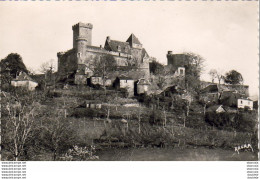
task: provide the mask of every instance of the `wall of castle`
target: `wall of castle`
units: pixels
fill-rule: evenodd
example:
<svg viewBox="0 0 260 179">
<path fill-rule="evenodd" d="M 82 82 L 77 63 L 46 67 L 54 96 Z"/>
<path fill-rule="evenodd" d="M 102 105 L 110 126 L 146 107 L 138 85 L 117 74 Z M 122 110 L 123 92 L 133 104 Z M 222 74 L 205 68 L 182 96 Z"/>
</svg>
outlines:
<svg viewBox="0 0 260 179">
<path fill-rule="evenodd" d="M 187 56 L 184 54 L 168 54 L 167 57 L 167 65 L 173 65 L 175 67 L 183 67 L 187 61 Z"/>
<path fill-rule="evenodd" d="M 74 72 L 77 70 L 77 55 L 75 51 L 76 50 L 71 50 L 63 54 L 59 53 L 58 56 L 58 72 L 60 76 L 65 76 Z"/>
<path fill-rule="evenodd" d="M 141 49 L 133 48 L 131 49 L 131 53 L 133 57 L 133 58 L 137 59 L 139 62 L 143 60 L 141 59 L 142 55 L 142 50 Z"/>
</svg>

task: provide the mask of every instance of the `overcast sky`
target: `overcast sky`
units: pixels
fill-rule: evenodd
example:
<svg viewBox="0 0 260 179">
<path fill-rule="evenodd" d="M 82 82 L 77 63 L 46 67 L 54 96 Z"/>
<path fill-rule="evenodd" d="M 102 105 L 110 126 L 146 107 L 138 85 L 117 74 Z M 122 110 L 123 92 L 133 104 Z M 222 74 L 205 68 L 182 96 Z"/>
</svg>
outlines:
<svg viewBox="0 0 260 179">
<path fill-rule="evenodd" d="M 169 49 L 176 53 L 181 53 L 185 51 L 197 53 L 206 59 L 206 67 L 205 74 L 212 68 L 219 69 L 225 72 L 234 69 L 240 72 L 243 76 L 246 84 L 250 85 L 250 95 L 255 95 L 258 91 L 258 2 L 254 1 L 246 1 L 232 2 L 228 1 L 212 2 L 187 2 L 183 1 L 161 2 L 96 2 L 2 2 L 0 4 L 0 59 L 5 58 L 10 52 L 15 52 L 21 55 L 26 66 L 35 69 L 39 69 L 40 64 L 51 59 L 57 60 L 57 52 L 68 50 L 72 48 L 72 26 L 78 22 L 93 23 L 92 40 L 92 45 L 98 46 L 104 44 L 106 36 L 110 36 L 114 40 L 126 41 L 132 32 L 138 37 L 150 56 L 156 57 L 161 63 L 166 63 L 166 54 Z M 207 75 L 203 75 L 203 79 L 209 79 Z"/>
</svg>

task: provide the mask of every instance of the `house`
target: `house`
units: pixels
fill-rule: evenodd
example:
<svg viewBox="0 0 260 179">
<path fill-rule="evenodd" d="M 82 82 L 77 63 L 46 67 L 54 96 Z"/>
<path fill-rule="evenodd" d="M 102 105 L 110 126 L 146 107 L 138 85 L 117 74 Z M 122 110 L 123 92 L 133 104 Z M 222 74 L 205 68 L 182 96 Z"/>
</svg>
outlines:
<svg viewBox="0 0 260 179">
<path fill-rule="evenodd" d="M 208 101 L 212 102 L 216 102 L 217 104 L 219 97 L 219 90 L 218 85 L 214 84 L 212 84 L 207 86 L 201 90 L 201 97 L 204 98 L 202 97 L 207 97 Z"/>
<path fill-rule="evenodd" d="M 144 93 L 148 92 L 149 88 L 150 84 L 151 85 L 149 81 L 143 78 L 141 79 L 139 79 L 137 83 L 137 94 L 144 94 Z"/>
<path fill-rule="evenodd" d="M 225 107 L 224 109 L 223 105 L 215 105 L 208 107 L 206 110 L 207 112 L 211 112 L 222 113 L 226 112 Z"/>
<path fill-rule="evenodd" d="M 125 76 L 119 76 L 121 77 L 117 77 L 114 83 L 115 88 L 120 89 L 126 89 L 129 94 L 129 96 L 133 96 L 134 94 L 134 80 L 132 78 Z"/>
<path fill-rule="evenodd" d="M 240 99 L 238 99 L 237 102 L 237 108 L 241 108 L 245 109 L 243 108 L 247 107 L 250 109 L 248 110 L 253 110 L 253 101 L 247 98 L 242 99 L 244 98 Z"/>
<path fill-rule="evenodd" d="M 236 92 L 230 91 L 223 91 L 221 94 L 219 99 L 221 104 L 222 104 L 226 106 L 233 107 L 237 107 L 237 100 L 243 97 L 245 97 L 241 94 Z"/>
<path fill-rule="evenodd" d="M 15 87 L 23 87 L 31 91 L 35 90 L 35 87 L 39 86 L 38 85 L 38 83 L 34 81 L 31 77 L 24 72 L 21 72 L 16 78 L 11 81 L 11 85 Z"/>
<path fill-rule="evenodd" d="M 90 81 L 91 85 L 101 85 L 102 87 L 103 83 L 103 78 L 98 76 L 92 76 L 91 78 L 90 76 Z"/>
<path fill-rule="evenodd" d="M 86 100 L 85 103 L 86 108 L 97 109 L 101 109 L 102 107 L 102 102 L 101 101 L 93 100 Z"/>
</svg>

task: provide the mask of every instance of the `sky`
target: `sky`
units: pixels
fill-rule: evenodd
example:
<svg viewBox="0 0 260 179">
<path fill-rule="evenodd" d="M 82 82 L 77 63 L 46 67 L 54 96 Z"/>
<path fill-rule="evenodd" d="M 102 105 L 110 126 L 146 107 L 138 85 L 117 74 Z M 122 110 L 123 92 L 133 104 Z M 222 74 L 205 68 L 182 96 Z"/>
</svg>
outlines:
<svg viewBox="0 0 260 179">
<path fill-rule="evenodd" d="M 258 1 L 155 1 L 144 2 L 130 1 L 118 1 L 114 2 L 104 1 L 43 2 L 23 1 L 14 2 L 10 1 L 0 1 L 0 59 L 4 58 L 10 53 L 17 53 L 21 55 L 26 66 L 37 71 L 42 63 L 46 62 L 52 59 L 57 60 L 57 52 L 65 51 L 72 48 L 72 25 L 81 22 L 93 24 L 92 37 L 92 45 L 96 46 L 103 45 L 107 36 L 114 40 L 126 41 L 130 34 L 134 33 L 138 38 L 150 56 L 152 56 L 162 63 L 166 64 L 167 60 L 166 55 L 170 49 L 173 53 L 192 52 L 201 55 L 205 60 L 205 70 L 201 79 L 210 80 L 208 73 L 210 69 L 217 69 L 224 73 L 234 69 L 241 73 L 244 79 L 244 84 L 249 85 L 250 96 L 258 94 L 258 70 L 259 66 L 258 47 L 259 42 L 258 33 Z"/>
</svg>

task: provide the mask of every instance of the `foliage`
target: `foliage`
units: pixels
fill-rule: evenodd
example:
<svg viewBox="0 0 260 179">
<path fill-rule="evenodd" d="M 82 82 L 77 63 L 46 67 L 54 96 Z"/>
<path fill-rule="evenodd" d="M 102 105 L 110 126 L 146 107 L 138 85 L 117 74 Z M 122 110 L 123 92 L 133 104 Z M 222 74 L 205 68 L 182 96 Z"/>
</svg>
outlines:
<svg viewBox="0 0 260 179">
<path fill-rule="evenodd" d="M 93 64 L 91 64 L 91 68 L 93 69 L 94 75 L 103 77 L 103 78 L 107 77 L 108 73 L 113 71 L 116 70 L 117 66 L 117 64 L 115 58 L 111 55 L 104 55 L 99 58 L 101 59 L 97 59 L 93 60 Z"/>
<path fill-rule="evenodd" d="M 55 111 L 58 112 L 56 118 L 52 113 L 52 117 L 50 118 L 41 119 L 40 123 L 38 123 L 39 127 L 38 130 L 35 130 L 34 134 L 37 141 L 37 146 L 43 150 L 52 152 L 54 162 L 56 159 L 57 161 L 57 157 L 61 154 L 68 150 L 69 148 L 77 143 L 76 131 L 73 129 L 75 129 L 68 119 L 66 119 L 62 118 L 63 112 L 61 112 Z"/>
<path fill-rule="evenodd" d="M 89 147 L 80 147 L 76 145 L 74 145 L 73 148 L 68 150 L 64 156 L 60 158 L 66 161 L 79 161 L 94 160 L 99 159 L 99 157 L 95 155 L 96 151 L 94 144 Z"/>
<path fill-rule="evenodd" d="M 223 76 L 221 71 L 220 70 L 212 69 L 209 71 L 209 74 L 211 77 L 213 83 L 215 82 L 213 81 L 217 78 L 219 85 L 221 81 L 222 80 L 224 79 L 224 76 Z"/>
<path fill-rule="evenodd" d="M 4 148 L 8 151 L 12 153 L 14 160 L 19 160 L 26 155 L 26 146 L 33 138 L 32 133 L 36 126 L 35 121 L 38 117 L 40 106 L 39 108 L 39 103 L 35 102 L 34 95 L 26 94 L 26 96 L 18 96 L 17 94 L 13 96 L 6 96 L 4 100 L 2 100 L 2 105 L 3 103 L 6 107 L 1 110 L 2 116 L 2 126 L 1 124 L 3 134 L 2 137 L 2 144 Z"/>
<path fill-rule="evenodd" d="M 164 70 L 164 66 L 160 63 L 155 60 L 154 60 L 149 64 L 150 66 L 150 73 L 153 73 L 154 75 L 158 75 Z"/>
<path fill-rule="evenodd" d="M 13 77 L 14 78 L 19 75 L 20 72 L 23 72 L 28 73 L 28 71 L 26 67 L 23 62 L 22 58 L 19 54 L 15 53 L 12 53 L 8 55 L 8 56 L 1 60 L 0 64 L 1 70 L 1 78 L 2 84 L 6 83 L 10 83 Z"/>
<path fill-rule="evenodd" d="M 241 74 L 235 70 L 232 70 L 230 71 L 225 74 L 225 78 L 224 79 L 225 83 L 230 84 L 243 84 L 243 78 Z"/>
<path fill-rule="evenodd" d="M 218 128 L 219 129 L 229 130 L 233 131 L 234 130 L 242 132 L 250 132 L 254 131 L 257 124 L 257 115 L 253 112 L 240 112 L 235 114 L 229 113 L 221 113 L 211 112 L 207 112 L 205 117 L 205 121 L 211 125 Z"/>
</svg>

